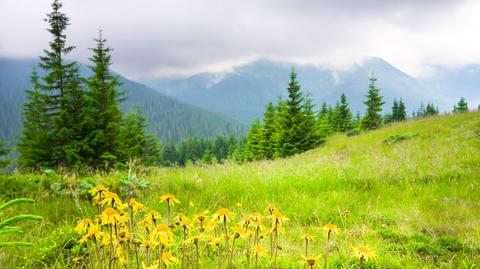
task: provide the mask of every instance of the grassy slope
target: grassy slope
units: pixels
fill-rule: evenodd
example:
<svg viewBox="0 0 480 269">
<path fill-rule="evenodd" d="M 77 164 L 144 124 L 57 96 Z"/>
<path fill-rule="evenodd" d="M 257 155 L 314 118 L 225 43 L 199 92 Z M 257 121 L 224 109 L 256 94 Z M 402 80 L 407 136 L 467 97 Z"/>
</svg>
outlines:
<svg viewBox="0 0 480 269">
<path fill-rule="evenodd" d="M 267 203 L 273 202 L 292 220 L 284 237 L 281 263 L 286 267 L 299 267 L 297 261 L 302 251 L 302 242 L 298 238 L 305 231 L 317 234 L 317 240 L 311 252 L 321 254 L 324 250 L 325 236 L 320 227 L 329 221 L 341 227 L 342 231 L 335 239 L 340 253 L 332 255 L 331 262 L 349 268 L 354 245 L 368 245 L 374 248 L 378 254 L 376 265 L 382 268 L 458 268 L 464 262 L 467 266 L 480 263 L 480 116 L 479 112 L 459 115 L 435 117 L 395 124 L 379 130 L 348 138 L 340 135 L 333 137 L 322 147 L 288 159 L 256 162 L 242 165 L 228 164 L 203 167 L 171 168 L 154 169 L 146 176 L 152 183 L 152 188 L 143 194 L 141 200 L 149 206 L 159 207 L 158 195 L 168 192 L 175 193 L 182 201 L 180 208 L 188 212 L 188 201 L 192 201 L 200 208 L 215 210 L 221 207 L 234 208 L 237 202 L 242 202 L 244 211 L 263 210 Z M 40 198 L 33 212 L 46 216 L 52 223 L 46 222 L 35 230 L 35 236 L 42 236 L 51 231 L 55 225 L 72 224 L 79 213 L 72 200 L 50 197 L 44 199 Z M 382 141 L 393 135 L 408 135 L 409 139 L 389 145 Z M 122 175 L 115 174 L 108 177 L 111 182 Z M 26 237 L 32 239 L 32 234 L 27 232 Z M 347 211 L 348 217 L 343 217 Z"/>
</svg>

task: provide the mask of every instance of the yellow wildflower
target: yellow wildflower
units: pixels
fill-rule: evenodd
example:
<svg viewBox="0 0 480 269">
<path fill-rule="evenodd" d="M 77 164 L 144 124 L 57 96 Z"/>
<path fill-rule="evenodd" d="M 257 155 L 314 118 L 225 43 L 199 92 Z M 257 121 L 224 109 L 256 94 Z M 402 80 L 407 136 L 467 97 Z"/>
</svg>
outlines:
<svg viewBox="0 0 480 269">
<path fill-rule="evenodd" d="M 302 239 L 308 242 L 313 242 L 314 240 L 314 235 L 313 235 L 309 233 L 304 233 L 304 235 L 299 239 Z"/>
<path fill-rule="evenodd" d="M 190 230 L 190 229 L 192 226 L 192 224 L 190 220 L 186 219 L 183 220 L 178 224 L 185 229 Z"/>
<path fill-rule="evenodd" d="M 128 242 L 131 236 L 131 234 L 128 229 L 129 228 L 123 227 L 125 228 L 120 229 L 118 233 L 118 237 L 121 242 Z"/>
<path fill-rule="evenodd" d="M 209 244 L 213 246 L 218 246 L 223 242 L 224 238 L 220 237 L 212 237 L 208 239 L 208 244 Z"/>
<path fill-rule="evenodd" d="M 266 254 L 265 248 L 259 245 L 258 245 L 254 247 L 253 250 L 254 255 L 255 255 L 259 258 L 264 257 Z"/>
<path fill-rule="evenodd" d="M 103 233 L 102 236 L 101 245 L 104 246 L 110 245 L 111 241 L 111 239 L 109 235 L 105 233 Z"/>
<path fill-rule="evenodd" d="M 124 212 L 120 212 L 118 215 L 117 220 L 118 224 L 122 225 L 123 226 L 127 224 L 129 220 L 129 216 L 128 214 Z"/>
<path fill-rule="evenodd" d="M 161 244 L 165 245 L 168 245 L 173 242 L 174 235 L 171 231 L 167 224 L 159 224 L 154 231 L 154 235 L 157 241 L 158 240 Z"/>
<path fill-rule="evenodd" d="M 218 223 L 218 217 L 216 216 L 213 218 L 207 223 L 205 228 L 210 231 L 215 229 L 218 225 L 219 221 Z"/>
<path fill-rule="evenodd" d="M 270 218 L 272 219 L 272 223 L 275 225 L 280 225 L 284 223 L 284 222 L 288 222 L 290 219 L 288 218 L 279 211 L 277 210 L 275 210 L 272 214 Z"/>
<path fill-rule="evenodd" d="M 157 242 L 156 244 L 155 240 L 148 238 L 150 239 L 147 239 L 143 237 L 141 239 L 141 245 L 147 249 L 151 249 L 156 247 L 157 246 Z"/>
<path fill-rule="evenodd" d="M 271 213 L 269 214 L 273 214 L 274 211 L 278 209 L 276 207 L 273 203 L 269 203 L 271 204 L 268 204 L 266 210 L 264 211 L 269 212 Z"/>
<path fill-rule="evenodd" d="M 188 220 L 188 219 L 185 214 L 181 213 L 177 213 L 175 216 L 175 221 L 177 224 L 178 225 L 184 220 Z"/>
<path fill-rule="evenodd" d="M 134 214 L 139 213 L 137 212 L 142 212 L 144 209 L 144 205 L 138 202 L 133 198 L 130 198 L 128 202 L 128 204 L 132 210 Z"/>
<path fill-rule="evenodd" d="M 336 225 L 329 223 L 325 225 L 324 226 L 323 228 L 328 232 L 334 233 L 338 233 L 339 231 L 339 230 Z"/>
<path fill-rule="evenodd" d="M 114 208 L 110 207 L 106 209 L 103 212 L 100 217 L 101 219 L 101 223 L 104 225 L 114 225 L 118 219 L 119 216 L 117 212 Z"/>
<path fill-rule="evenodd" d="M 360 247 L 355 248 L 355 254 L 358 258 L 362 259 L 362 258 L 366 261 L 370 260 L 368 259 L 373 259 L 376 257 L 376 253 L 371 249 L 368 247 L 364 246 L 360 246 Z"/>
<path fill-rule="evenodd" d="M 221 208 L 216 212 L 216 216 L 220 219 L 224 219 L 222 220 L 225 221 L 229 219 L 229 218 L 233 216 L 233 214 L 229 209 L 225 208 Z"/>
<path fill-rule="evenodd" d="M 112 207 L 114 207 L 116 203 L 117 206 L 121 206 L 123 204 L 121 200 L 116 193 L 110 192 L 105 192 L 102 201 L 100 201 L 100 205 L 104 206 L 105 204 L 109 204 L 109 202 Z"/>
<path fill-rule="evenodd" d="M 305 264 L 309 266 L 311 267 L 309 268 L 313 268 L 317 262 L 320 258 L 319 256 L 302 256 L 302 259 Z"/>
<path fill-rule="evenodd" d="M 89 191 L 89 192 L 94 199 L 94 201 L 96 201 L 98 202 L 102 195 L 102 193 L 106 193 L 109 192 L 109 189 L 103 185 L 97 185 Z"/>
<path fill-rule="evenodd" d="M 175 257 L 173 256 L 171 252 L 165 252 L 161 254 L 161 259 L 168 269 L 172 264 L 178 264 L 179 262 L 179 260 Z"/>
<path fill-rule="evenodd" d="M 160 197 L 160 201 L 163 202 L 167 202 L 170 206 L 174 206 L 175 203 L 180 203 L 180 201 L 172 194 L 165 194 Z"/>
<path fill-rule="evenodd" d="M 264 217 L 263 216 L 263 215 L 256 211 L 253 211 L 250 215 L 251 220 L 254 221 L 262 221 Z"/>
<path fill-rule="evenodd" d="M 76 232 L 83 235 L 84 234 L 86 234 L 89 226 L 93 225 L 93 223 L 91 219 L 87 218 L 83 219 L 82 219 L 79 221 L 74 229 Z"/>
</svg>

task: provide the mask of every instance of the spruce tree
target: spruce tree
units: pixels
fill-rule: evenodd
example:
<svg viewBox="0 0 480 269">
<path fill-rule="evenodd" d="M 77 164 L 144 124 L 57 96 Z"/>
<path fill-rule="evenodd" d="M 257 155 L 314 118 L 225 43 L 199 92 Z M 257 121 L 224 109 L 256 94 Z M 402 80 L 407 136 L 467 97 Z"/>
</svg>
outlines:
<svg viewBox="0 0 480 269">
<path fill-rule="evenodd" d="M 427 103 L 426 109 L 424 111 L 424 116 L 431 116 L 438 115 L 439 113 L 439 112 L 438 108 L 433 105 L 434 104 Z"/>
<path fill-rule="evenodd" d="M 177 161 L 177 153 L 176 148 L 174 144 L 172 139 L 170 139 L 167 144 L 163 147 L 162 152 L 162 160 L 165 166 L 166 165 L 174 165 Z"/>
<path fill-rule="evenodd" d="M 288 98 L 285 102 L 285 112 L 281 119 L 280 126 L 281 129 L 278 143 L 278 155 L 281 157 L 285 157 L 305 151 L 302 148 L 302 141 L 305 135 L 302 129 L 305 116 L 303 110 L 304 97 L 301 91 L 301 87 L 297 79 L 297 75 L 292 68 L 290 75 L 290 81 L 288 85 Z"/>
<path fill-rule="evenodd" d="M 370 81 L 369 86 L 368 94 L 366 95 L 367 99 L 364 103 L 367 107 L 366 116 L 362 119 L 361 126 L 362 130 L 371 130 L 376 129 L 381 126 L 382 122 L 382 117 L 380 113 L 382 110 L 382 105 L 385 103 L 382 101 L 382 97 L 379 93 L 379 89 L 376 86 L 376 79 L 373 75 L 369 80 Z"/>
<path fill-rule="evenodd" d="M 403 121 L 407 119 L 407 115 L 406 108 L 405 104 L 401 98 L 398 103 L 397 118 L 398 121 Z"/>
<path fill-rule="evenodd" d="M 350 131 L 352 128 L 352 114 L 349 107 L 345 94 L 342 94 L 341 97 L 340 102 L 336 110 L 336 131 L 344 133 Z"/>
<path fill-rule="evenodd" d="M 338 101 L 336 101 L 335 105 L 332 112 L 331 118 L 330 122 L 331 121 L 332 128 L 334 132 L 339 132 L 339 127 L 341 122 L 340 117 L 340 102 Z"/>
<path fill-rule="evenodd" d="M 391 112 L 392 113 L 384 115 L 384 122 L 385 124 L 393 122 L 399 121 L 401 116 L 400 115 L 400 103 L 395 99 L 394 99 Z"/>
<path fill-rule="evenodd" d="M 391 120 L 394 121 L 398 121 L 399 119 L 399 104 L 395 98 L 393 104 L 392 109 Z"/>
<path fill-rule="evenodd" d="M 424 107 L 423 101 L 420 105 L 420 107 L 417 111 L 416 113 L 416 117 L 422 117 L 426 116 L 425 105 Z"/>
<path fill-rule="evenodd" d="M 20 153 L 19 160 L 19 164 L 24 167 L 30 167 L 34 168 L 52 166 L 53 164 L 53 150 L 50 144 L 53 137 L 53 120 L 47 113 L 48 109 L 46 104 L 51 97 L 40 91 L 39 77 L 35 68 L 34 67 L 30 80 L 32 86 L 32 90 L 26 90 L 26 97 L 28 101 L 23 104 L 23 123 L 22 134 L 19 139 L 19 143 L 17 147 Z"/>
<path fill-rule="evenodd" d="M 202 158 L 202 161 L 206 164 L 212 164 L 217 162 L 217 158 L 216 157 L 211 151 L 212 150 L 207 149 L 204 154 Z"/>
<path fill-rule="evenodd" d="M 320 138 L 324 138 L 329 135 L 333 133 L 333 128 L 330 122 L 329 108 L 328 108 L 326 103 L 324 102 L 323 101 L 321 108 L 318 113 L 317 120 L 317 127 L 318 133 Z"/>
<path fill-rule="evenodd" d="M 269 102 L 266 109 L 264 114 L 264 118 L 262 128 L 262 135 L 260 145 L 263 157 L 267 159 L 273 159 L 275 151 L 275 146 L 274 135 L 276 131 L 276 113 L 274 105 L 270 102 Z"/>
<path fill-rule="evenodd" d="M 454 106 L 453 112 L 456 113 L 468 112 L 468 104 L 465 99 L 466 98 L 462 97 L 461 98 L 458 103 Z"/>
<path fill-rule="evenodd" d="M 91 104 L 91 111 L 94 124 L 94 129 L 90 137 L 90 143 L 94 150 L 92 166 L 96 166 L 108 160 L 115 160 L 120 157 L 122 144 L 120 137 L 120 126 L 123 114 L 118 105 L 124 100 L 123 95 L 116 90 L 121 84 L 118 79 L 110 70 L 112 49 L 105 45 L 107 40 L 102 37 L 102 32 L 99 30 L 99 37 L 95 39 L 96 43 L 96 47 L 91 49 L 93 51 L 93 55 L 90 59 L 93 65 L 89 67 L 93 74 L 87 79 L 87 83 Z"/>
<path fill-rule="evenodd" d="M 24 131 L 19 150 L 22 155 L 21 159 L 23 164 L 31 164 L 35 166 L 56 166 L 61 165 L 69 167 L 73 167 L 81 165 L 86 154 L 90 153 L 91 149 L 85 139 L 89 131 L 89 125 L 91 121 L 83 108 L 88 107 L 84 89 L 81 86 L 81 80 L 76 62 L 65 62 L 64 57 L 73 50 L 75 46 L 67 46 L 65 32 L 69 22 L 68 17 L 60 11 L 62 5 L 58 0 L 54 0 L 52 4 L 53 11 L 47 15 L 46 21 L 51 25 L 48 30 L 53 37 L 49 50 L 44 50 L 45 55 L 40 57 L 39 67 L 44 71 L 45 75 L 41 79 L 35 78 L 33 93 L 27 92 L 27 97 L 36 99 L 29 99 L 24 109 L 25 119 L 24 130 L 31 130 L 38 127 L 43 135 L 33 135 L 28 131 Z M 27 115 L 35 113 L 42 113 L 36 122 L 29 122 L 31 118 Z M 44 142 L 49 148 L 41 147 L 33 149 L 28 145 L 37 145 Z M 41 139 L 41 141 L 24 142 L 31 139 Z M 36 108 L 36 112 L 29 111 Z"/>
<path fill-rule="evenodd" d="M 10 162 L 10 160 L 6 158 L 6 155 L 10 153 L 11 151 L 11 149 L 4 147 L 6 146 L 6 142 L 2 141 L 0 141 L 0 169 L 1 169 L 7 166 Z"/>
<path fill-rule="evenodd" d="M 303 138 L 300 142 L 300 148 L 304 151 L 315 148 L 315 147 L 324 142 L 324 137 L 317 129 L 313 102 L 310 98 L 306 98 L 304 103 L 303 108 L 304 119 L 302 123 Z"/>
<path fill-rule="evenodd" d="M 353 130 L 357 130 L 357 132 L 360 128 L 361 124 L 361 116 L 359 111 L 357 110 L 355 117 L 352 121 Z"/>
<path fill-rule="evenodd" d="M 283 135 L 284 131 L 284 124 L 285 124 L 284 120 L 287 114 L 287 104 L 285 100 L 284 100 L 280 97 L 275 108 L 275 114 L 274 121 L 275 131 L 272 139 L 274 151 L 274 158 L 278 158 L 281 157 L 282 149 L 281 139 Z"/>
<path fill-rule="evenodd" d="M 247 136 L 246 141 L 244 148 L 244 159 L 247 161 L 258 160 L 263 158 L 262 145 L 261 146 L 262 134 L 262 126 L 257 118 L 256 120 L 254 120 L 250 128 L 250 130 Z"/>
<path fill-rule="evenodd" d="M 120 136 L 121 141 L 123 145 L 121 155 L 123 163 L 129 161 L 136 159 L 139 160 L 148 165 L 157 163 L 160 159 L 161 155 L 159 140 L 156 136 L 147 132 L 146 118 L 141 114 L 138 107 L 131 112 L 130 112 L 123 121 Z"/>
</svg>

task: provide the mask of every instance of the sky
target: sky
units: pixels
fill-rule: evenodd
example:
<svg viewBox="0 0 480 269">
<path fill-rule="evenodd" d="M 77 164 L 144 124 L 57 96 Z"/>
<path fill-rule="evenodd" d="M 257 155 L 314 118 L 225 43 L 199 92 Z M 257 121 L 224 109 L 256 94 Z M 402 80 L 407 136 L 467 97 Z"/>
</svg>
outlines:
<svg viewBox="0 0 480 269">
<path fill-rule="evenodd" d="M 414 77 L 428 77 L 435 73 L 436 68 L 455 68 L 480 62 L 480 1 L 471 0 L 240 0 L 64 0 L 63 11 L 69 16 L 71 24 L 67 32 L 68 43 L 77 47 L 70 57 L 81 62 L 87 62 L 98 30 L 101 29 L 113 49 L 113 69 L 132 79 L 171 76 L 182 76 L 208 71 L 220 71 L 260 58 L 289 62 L 325 65 L 340 69 L 345 68 L 367 57 L 380 57 Z M 50 34 L 45 30 L 48 26 L 43 20 L 50 9 L 50 0 L 0 0 L 0 57 L 38 57 L 48 45 Z"/>
</svg>

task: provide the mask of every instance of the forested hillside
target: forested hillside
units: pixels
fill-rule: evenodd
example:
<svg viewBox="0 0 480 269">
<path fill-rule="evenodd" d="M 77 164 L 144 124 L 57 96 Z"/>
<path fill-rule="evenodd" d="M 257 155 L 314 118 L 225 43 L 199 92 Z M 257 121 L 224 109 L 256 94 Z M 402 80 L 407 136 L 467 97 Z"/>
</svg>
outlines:
<svg viewBox="0 0 480 269">
<path fill-rule="evenodd" d="M 126 100 L 121 107 L 127 112 L 137 105 L 141 107 L 141 113 L 148 117 L 149 130 L 157 135 L 164 141 L 172 140 L 177 142 L 191 135 L 202 137 L 213 137 L 226 134 L 241 134 L 245 133 L 245 127 L 240 123 L 218 114 L 183 103 L 140 84 L 120 76 L 120 80 L 124 85 L 119 89 L 126 92 Z M 25 89 L 30 88 L 29 79 L 31 72 L 37 61 L 33 59 L 14 59 L 0 58 L 0 140 L 6 140 L 13 142 L 21 128 L 21 105 L 25 100 Z M 81 66 L 81 73 L 88 74 L 87 67 Z"/>
</svg>

